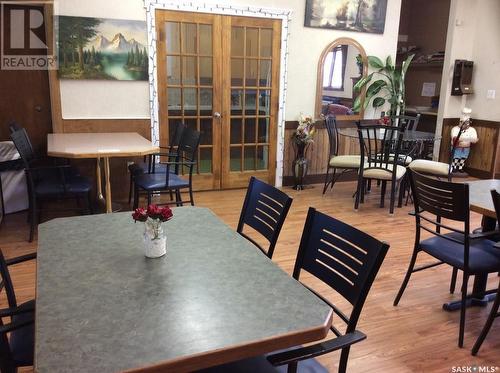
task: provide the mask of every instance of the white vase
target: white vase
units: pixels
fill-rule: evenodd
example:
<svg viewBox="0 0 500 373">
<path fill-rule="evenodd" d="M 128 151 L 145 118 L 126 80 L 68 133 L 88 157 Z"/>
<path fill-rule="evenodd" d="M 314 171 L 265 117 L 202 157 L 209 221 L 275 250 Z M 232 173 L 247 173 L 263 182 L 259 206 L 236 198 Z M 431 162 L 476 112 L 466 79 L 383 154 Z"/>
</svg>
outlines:
<svg viewBox="0 0 500 373">
<path fill-rule="evenodd" d="M 157 258 L 162 256 L 166 254 L 166 237 L 162 226 L 162 222 L 157 220 L 149 219 L 145 222 L 144 241 L 144 253 L 146 257 L 151 258 Z"/>
</svg>

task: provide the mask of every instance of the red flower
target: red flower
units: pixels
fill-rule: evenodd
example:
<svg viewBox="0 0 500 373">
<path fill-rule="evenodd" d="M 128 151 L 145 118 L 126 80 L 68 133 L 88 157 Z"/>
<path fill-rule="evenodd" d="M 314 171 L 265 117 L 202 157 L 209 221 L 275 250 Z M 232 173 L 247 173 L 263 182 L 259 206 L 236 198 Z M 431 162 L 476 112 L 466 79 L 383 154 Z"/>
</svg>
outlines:
<svg viewBox="0 0 500 373">
<path fill-rule="evenodd" d="M 170 207 L 166 206 L 161 208 L 156 205 L 150 205 L 147 209 L 141 208 L 136 209 L 132 215 L 133 219 L 136 221 L 146 222 L 148 218 L 158 220 L 162 222 L 168 221 L 173 217 L 173 213 Z"/>
<path fill-rule="evenodd" d="M 169 220 L 173 217 L 173 213 L 169 206 L 167 206 L 161 209 L 161 215 L 160 220 L 164 222 Z"/>
<path fill-rule="evenodd" d="M 139 221 L 144 222 L 147 220 L 148 216 L 147 211 L 143 208 L 137 208 L 132 215 L 132 216 L 135 221 Z"/>
<path fill-rule="evenodd" d="M 161 217 L 161 209 L 156 205 L 153 204 L 148 206 L 147 211 L 148 216 L 152 219 L 160 219 Z"/>
</svg>

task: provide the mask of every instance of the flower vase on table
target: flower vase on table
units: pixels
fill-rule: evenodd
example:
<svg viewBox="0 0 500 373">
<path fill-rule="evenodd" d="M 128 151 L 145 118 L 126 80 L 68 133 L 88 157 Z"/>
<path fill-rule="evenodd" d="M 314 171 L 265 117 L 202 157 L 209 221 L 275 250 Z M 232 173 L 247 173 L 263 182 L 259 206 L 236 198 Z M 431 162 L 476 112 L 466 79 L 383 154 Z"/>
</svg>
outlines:
<svg viewBox="0 0 500 373">
<path fill-rule="evenodd" d="M 143 236 L 144 248 L 144 255 L 149 258 L 157 258 L 166 254 L 167 240 L 163 224 L 173 217 L 173 212 L 168 206 L 161 208 L 155 205 L 150 205 L 147 209 L 141 208 L 136 209 L 132 215 L 134 221 L 144 222 L 144 232 Z"/>
<path fill-rule="evenodd" d="M 306 157 L 306 150 L 313 141 L 313 137 L 315 133 L 315 129 L 314 126 L 315 122 L 311 116 L 305 116 L 301 115 L 299 119 L 299 124 L 292 136 L 292 142 L 295 149 L 295 158 L 292 164 L 292 172 L 294 179 L 294 184 L 293 189 L 298 190 L 304 189 L 304 180 L 308 170 L 308 161 Z"/>
</svg>

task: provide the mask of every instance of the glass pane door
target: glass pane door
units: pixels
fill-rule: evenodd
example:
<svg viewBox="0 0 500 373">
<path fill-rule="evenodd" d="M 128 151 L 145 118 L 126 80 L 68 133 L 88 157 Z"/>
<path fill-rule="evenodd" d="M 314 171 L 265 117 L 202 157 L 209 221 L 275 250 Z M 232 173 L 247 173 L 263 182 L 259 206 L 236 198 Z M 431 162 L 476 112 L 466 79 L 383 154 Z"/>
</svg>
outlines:
<svg viewBox="0 0 500 373">
<path fill-rule="evenodd" d="M 224 21 L 224 28 L 227 33 L 229 48 L 224 48 L 229 97 L 223 101 L 229 108 L 224 112 L 228 118 L 224 121 L 229 131 L 223 131 L 223 141 L 229 142 L 227 153 L 223 155 L 223 187 L 245 186 L 251 174 L 274 183 L 275 167 L 275 155 L 278 84 L 274 81 L 278 71 L 279 61 L 280 26 L 279 21 L 239 17 L 233 17 L 229 25 Z"/>
<path fill-rule="evenodd" d="M 215 34 L 216 24 L 219 20 L 220 16 L 191 13 L 183 13 L 163 11 L 159 11 L 161 21 L 157 21 L 161 29 L 161 39 L 162 49 L 158 48 L 158 60 L 159 82 L 159 95 L 160 107 L 166 115 L 161 115 L 160 134 L 161 146 L 168 146 L 169 142 L 173 135 L 177 123 L 182 122 L 187 126 L 201 132 L 201 138 L 194 183 L 198 189 L 216 189 L 220 187 L 220 149 L 219 140 L 220 134 L 215 132 L 220 131 L 219 118 L 214 118 L 214 114 L 218 109 L 216 99 L 219 95 L 216 65 L 216 46 L 220 51 L 220 35 Z"/>
</svg>

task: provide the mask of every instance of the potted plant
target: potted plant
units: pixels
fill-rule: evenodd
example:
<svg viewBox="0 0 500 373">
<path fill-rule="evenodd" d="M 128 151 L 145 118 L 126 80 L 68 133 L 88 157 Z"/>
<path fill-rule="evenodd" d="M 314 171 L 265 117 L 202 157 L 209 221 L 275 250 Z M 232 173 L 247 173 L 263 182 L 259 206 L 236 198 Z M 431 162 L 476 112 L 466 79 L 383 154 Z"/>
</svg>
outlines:
<svg viewBox="0 0 500 373">
<path fill-rule="evenodd" d="M 295 149 L 295 158 L 292 164 L 292 170 L 294 178 L 294 184 L 293 188 L 297 190 L 302 190 L 304 187 L 303 183 L 308 169 L 308 162 L 306 156 L 307 147 L 312 143 L 315 132 L 315 120 L 310 116 L 305 116 L 301 114 L 298 120 L 299 124 L 292 135 L 292 143 Z"/>
<path fill-rule="evenodd" d="M 385 63 L 379 58 L 374 56 L 368 56 L 368 65 L 377 70 L 359 80 L 354 87 L 355 92 L 359 92 L 366 86 L 366 93 L 363 108 L 367 108 L 371 101 L 373 108 L 377 108 L 382 107 L 387 101 L 390 105 L 389 115 L 396 115 L 403 114 L 405 110 L 405 75 L 414 55 L 409 55 L 401 66 L 395 66 L 392 61 L 391 56 L 387 57 Z M 358 95 L 353 105 L 353 111 L 359 111 L 361 107 L 361 95 Z"/>
<path fill-rule="evenodd" d="M 144 253 L 147 258 L 157 258 L 166 254 L 166 236 L 163 227 L 163 223 L 173 218 L 173 211 L 167 206 L 161 208 L 156 205 L 149 205 L 147 209 L 141 208 L 137 208 L 132 215 L 135 222 L 139 221 L 145 223 L 144 238 Z"/>
</svg>

